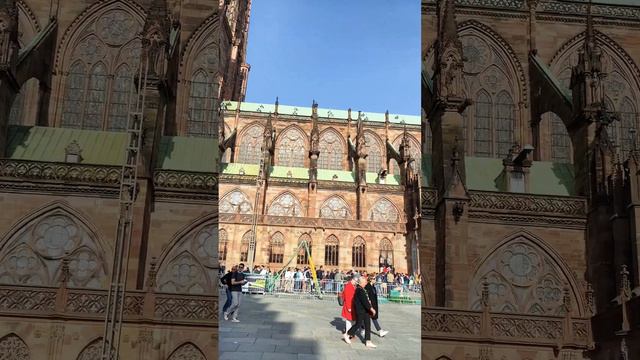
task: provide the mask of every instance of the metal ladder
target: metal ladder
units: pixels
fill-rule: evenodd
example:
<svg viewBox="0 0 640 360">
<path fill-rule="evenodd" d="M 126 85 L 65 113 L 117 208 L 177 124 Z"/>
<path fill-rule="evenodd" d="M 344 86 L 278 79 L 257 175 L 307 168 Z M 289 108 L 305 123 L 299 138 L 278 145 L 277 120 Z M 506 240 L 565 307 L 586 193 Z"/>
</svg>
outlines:
<svg viewBox="0 0 640 360">
<path fill-rule="evenodd" d="M 263 152 L 263 156 L 261 157 L 259 165 L 259 169 L 256 181 L 256 192 L 254 204 L 254 208 L 252 222 L 252 234 L 249 245 L 247 261 L 249 270 L 252 271 L 255 254 L 256 243 L 257 233 L 257 225 L 259 216 L 258 211 L 259 206 L 261 197 L 261 191 L 264 181 L 265 161 L 264 156 L 265 152 Z"/>
<path fill-rule="evenodd" d="M 121 171 L 119 198 L 120 211 L 114 253 L 111 281 L 107 300 L 104 333 L 101 356 L 101 360 L 118 360 L 124 307 L 129 255 L 131 242 L 133 219 L 133 209 L 138 191 L 137 181 L 142 139 L 142 128 L 143 112 L 145 106 L 149 63 L 147 58 L 139 69 L 136 93 L 131 95 L 134 99 L 130 103 L 130 107 L 127 122 L 128 143 L 126 147 L 125 161 Z"/>
</svg>

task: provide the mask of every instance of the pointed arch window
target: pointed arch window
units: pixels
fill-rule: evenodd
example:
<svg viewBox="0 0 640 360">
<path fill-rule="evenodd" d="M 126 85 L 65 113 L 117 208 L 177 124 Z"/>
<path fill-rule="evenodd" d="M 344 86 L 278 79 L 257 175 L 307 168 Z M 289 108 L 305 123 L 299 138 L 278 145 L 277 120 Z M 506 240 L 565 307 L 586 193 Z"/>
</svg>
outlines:
<svg viewBox="0 0 640 360">
<path fill-rule="evenodd" d="M 385 238 L 381 241 L 380 245 L 379 266 L 382 267 L 389 266 L 393 266 L 394 262 L 393 261 L 393 246 L 390 240 Z"/>
<path fill-rule="evenodd" d="M 621 147 L 621 154 L 623 158 L 627 158 L 628 153 L 632 150 L 635 138 L 634 140 L 633 136 L 635 133 L 637 137 L 637 114 L 634 106 L 631 100 L 626 96 L 621 103 L 619 112 L 620 118 L 620 140 L 619 144 Z"/>
<path fill-rule="evenodd" d="M 277 165 L 281 166 L 298 167 L 304 167 L 304 160 L 307 154 L 305 136 L 298 128 L 291 128 L 284 131 L 280 136 L 278 140 L 277 157 Z"/>
<path fill-rule="evenodd" d="M 478 94 L 475 106 L 476 117 L 475 117 L 474 140 L 475 155 L 482 157 L 491 157 L 492 155 L 491 133 L 492 111 L 493 104 L 491 99 L 487 93 L 482 91 Z"/>
<path fill-rule="evenodd" d="M 126 130 L 127 124 L 127 120 L 130 102 L 131 91 L 133 84 L 132 73 L 129 67 L 124 63 L 118 70 L 115 77 L 110 107 L 111 109 L 108 125 L 108 131 L 122 131 Z"/>
<path fill-rule="evenodd" d="M 122 4 L 115 3 L 104 8 L 103 13 L 93 17 L 81 24 L 75 33 L 84 35 L 80 38 L 71 37 L 70 43 L 65 45 L 69 47 L 70 59 L 64 69 L 66 75 L 63 79 L 65 90 L 61 97 L 62 105 L 60 124 L 63 127 L 96 130 L 121 131 L 125 130 L 128 113 L 128 99 L 133 92 L 132 69 L 136 68 L 140 59 L 141 43 L 137 36 L 142 30 L 142 19 L 132 14 L 131 10 L 122 8 Z"/>
<path fill-rule="evenodd" d="M 399 219 L 399 213 L 395 206 L 386 198 L 382 198 L 375 203 L 372 208 L 369 215 L 369 220 L 379 222 L 397 222 Z"/>
<path fill-rule="evenodd" d="M 366 267 L 366 247 L 364 239 L 362 237 L 358 236 L 354 241 L 352 249 L 352 267 L 361 269 Z"/>
<path fill-rule="evenodd" d="M 249 199 L 245 193 L 239 190 L 234 190 L 224 196 L 220 201 L 219 208 L 219 213 L 236 214 L 248 214 L 252 213 L 252 205 Z"/>
<path fill-rule="evenodd" d="M 382 165 L 382 159 L 383 161 L 381 143 L 377 140 L 375 136 L 367 132 L 364 136 L 366 145 L 367 153 L 368 154 L 366 159 L 367 163 L 367 172 L 378 173 Z"/>
<path fill-rule="evenodd" d="M 343 170 L 342 161 L 345 156 L 345 150 L 343 141 L 340 135 L 332 129 L 322 133 L 320 137 L 320 142 L 319 146 L 320 150 L 320 154 L 318 160 L 318 168 L 322 169 Z"/>
<path fill-rule="evenodd" d="M 253 237 L 253 232 L 254 231 L 250 230 L 243 235 L 241 242 L 240 253 L 240 262 L 244 262 L 248 261 L 248 255 L 249 247 L 251 240 Z"/>
<path fill-rule="evenodd" d="M 281 264 L 283 263 L 284 255 L 284 236 L 280 231 L 272 235 L 270 242 L 269 255 L 269 263 Z"/>
<path fill-rule="evenodd" d="M 30 360 L 30 352 L 28 347 L 24 341 L 20 337 L 13 333 L 0 337 L 0 354 L 2 354 L 4 359 Z"/>
<path fill-rule="evenodd" d="M 219 242 L 218 246 L 219 248 L 218 253 L 218 257 L 219 261 L 226 261 L 228 250 L 228 234 L 226 230 L 224 229 L 220 229 L 219 234 Z"/>
<path fill-rule="evenodd" d="M 339 243 L 338 239 L 335 235 L 331 235 L 326 239 L 325 246 L 325 265 L 330 266 L 338 266 L 339 262 Z"/>
<path fill-rule="evenodd" d="M 514 142 L 513 138 L 515 125 L 514 103 L 510 95 L 506 91 L 502 91 L 497 95 L 496 110 L 496 117 L 494 122 L 496 147 L 494 150 L 494 157 L 503 157 L 507 155 Z"/>
<path fill-rule="evenodd" d="M 243 164 L 259 164 L 262 155 L 261 152 L 264 128 L 259 125 L 252 125 L 245 131 L 240 140 L 238 148 L 239 152 L 237 162 Z"/>
<path fill-rule="evenodd" d="M 305 246 L 301 246 L 298 252 L 297 260 L 297 264 L 300 265 L 308 265 L 309 263 L 309 258 L 305 248 Z M 312 244 L 311 237 L 307 234 L 303 234 L 300 238 L 298 244 L 300 245 L 304 243 L 306 243 L 306 245 L 309 251 L 309 255 L 311 255 L 312 249 Z"/>
<path fill-rule="evenodd" d="M 320 209 L 320 218 L 337 219 L 347 219 L 351 218 L 351 213 L 348 205 L 341 197 L 333 196 L 326 200 Z"/>
<path fill-rule="evenodd" d="M 189 103 L 189 115 L 187 125 L 187 135 L 197 137 L 213 137 L 216 133 L 217 129 L 214 119 L 218 95 L 218 90 L 212 77 L 208 75 L 206 71 L 199 69 L 192 78 L 191 85 Z"/>
<path fill-rule="evenodd" d="M 554 113 L 550 113 L 551 139 L 551 161 L 558 163 L 571 163 L 571 140 L 562 119 Z"/>
<path fill-rule="evenodd" d="M 287 192 L 278 196 L 271 204 L 268 209 L 268 215 L 278 216 L 282 216 L 303 217 L 303 211 L 302 206 L 299 200 L 292 194 Z"/>
</svg>

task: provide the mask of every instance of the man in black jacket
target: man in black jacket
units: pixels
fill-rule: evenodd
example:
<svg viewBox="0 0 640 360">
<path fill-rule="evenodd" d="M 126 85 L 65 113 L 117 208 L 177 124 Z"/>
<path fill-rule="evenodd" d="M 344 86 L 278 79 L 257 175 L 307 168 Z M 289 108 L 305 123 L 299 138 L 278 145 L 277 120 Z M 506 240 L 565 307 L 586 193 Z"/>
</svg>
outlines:
<svg viewBox="0 0 640 360">
<path fill-rule="evenodd" d="M 353 300 L 353 306 L 356 316 L 356 322 L 343 337 L 345 341 L 349 344 L 351 343 L 350 337 L 353 337 L 358 330 L 364 325 L 365 331 L 365 346 L 372 348 L 378 347 L 371 342 L 371 316 L 376 314 L 375 310 L 372 306 L 367 293 L 364 288 L 368 282 L 366 277 L 360 277 Z"/>
<path fill-rule="evenodd" d="M 221 284 L 224 286 L 226 295 L 227 297 L 226 301 L 223 307 L 223 312 L 226 312 L 227 310 L 231 305 L 232 301 L 232 297 L 230 289 L 231 286 L 230 281 L 233 273 L 237 271 L 237 265 L 234 265 L 231 270 L 224 275 L 220 279 Z"/>
</svg>

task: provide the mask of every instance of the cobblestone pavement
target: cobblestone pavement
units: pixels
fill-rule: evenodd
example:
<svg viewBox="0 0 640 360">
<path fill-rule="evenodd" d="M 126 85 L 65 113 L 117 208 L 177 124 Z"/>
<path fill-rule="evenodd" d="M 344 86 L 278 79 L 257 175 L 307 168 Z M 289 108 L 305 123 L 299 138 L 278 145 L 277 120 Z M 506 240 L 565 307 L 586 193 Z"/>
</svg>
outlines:
<svg viewBox="0 0 640 360">
<path fill-rule="evenodd" d="M 242 302 L 238 318 L 241 322 L 224 321 L 221 314 L 219 360 L 235 359 L 250 360 L 329 360 L 382 359 L 405 360 L 420 358 L 420 305 L 380 304 L 380 325 L 390 333 L 383 338 L 378 337 L 372 323 L 372 340 L 378 347 L 374 349 L 366 348 L 358 338 L 353 338 L 351 346 L 341 339 L 344 323 L 340 318 L 340 308 L 336 301 L 325 300 L 299 299 L 258 295 L 243 295 Z"/>
</svg>

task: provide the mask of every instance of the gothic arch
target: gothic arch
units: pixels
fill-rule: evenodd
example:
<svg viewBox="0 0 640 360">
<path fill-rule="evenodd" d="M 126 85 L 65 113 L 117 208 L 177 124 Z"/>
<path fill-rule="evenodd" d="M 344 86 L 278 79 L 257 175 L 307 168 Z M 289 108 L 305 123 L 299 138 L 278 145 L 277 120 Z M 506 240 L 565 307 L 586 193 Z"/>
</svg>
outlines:
<svg viewBox="0 0 640 360">
<path fill-rule="evenodd" d="M 46 286 L 57 286 L 62 268 L 62 260 L 66 257 L 69 261 L 70 278 L 68 285 L 72 287 L 87 288 L 105 288 L 107 284 L 110 264 L 105 256 L 111 250 L 83 216 L 63 202 L 55 202 L 27 215 L 7 232 L 0 242 L 0 282 L 7 284 L 20 284 Z"/>
<path fill-rule="evenodd" d="M 56 54 L 54 69 L 58 76 L 54 85 L 56 97 L 54 123 L 59 126 L 97 130 L 124 131 L 128 114 L 129 95 L 133 88 L 133 72 L 139 63 L 142 44 L 137 34 L 141 32 L 145 21 L 145 11 L 136 4 L 128 0 L 100 1 L 91 6 L 75 19 L 63 36 L 60 47 Z"/>
<path fill-rule="evenodd" d="M 320 154 L 318 160 L 318 168 L 322 169 L 343 170 L 343 163 L 347 153 L 347 145 L 343 136 L 333 127 L 328 127 L 321 132 L 319 139 L 320 139 L 319 144 Z"/>
<path fill-rule="evenodd" d="M 238 214 L 249 214 L 253 213 L 253 206 L 249 198 L 246 193 L 239 188 L 236 188 L 226 193 L 225 193 L 219 201 L 219 213 Z"/>
<path fill-rule="evenodd" d="M 218 247 L 218 213 L 211 213 L 199 218 L 176 234 L 168 247 L 163 252 L 159 260 L 156 285 L 158 291 L 171 293 L 208 294 L 214 291 L 213 285 L 217 275 Z"/>
<path fill-rule="evenodd" d="M 340 195 L 331 195 L 328 199 L 324 201 L 320 207 L 319 214 L 319 218 L 338 219 L 352 219 L 352 213 L 351 208 L 346 200 Z"/>
<path fill-rule="evenodd" d="M 195 344 L 189 342 L 181 345 L 175 349 L 169 357 L 168 360 L 207 360 L 203 353 Z"/>
<path fill-rule="evenodd" d="M 31 359 L 29 349 L 25 342 L 19 336 L 14 333 L 10 333 L 0 338 L 0 352 L 3 356 L 3 358 L 10 359 L 28 360 Z"/>
<path fill-rule="evenodd" d="M 559 254 L 541 239 L 527 231 L 521 230 L 508 236 L 489 251 L 476 265 L 473 278 L 469 284 L 469 304 L 472 309 L 479 310 L 483 278 L 489 283 L 490 303 L 493 311 L 528 313 L 543 315 L 560 315 L 563 309 L 562 304 L 564 293 L 564 288 L 568 286 L 573 315 L 584 316 L 583 292 L 575 276 Z"/>
<path fill-rule="evenodd" d="M 253 122 L 242 129 L 238 135 L 238 141 L 236 147 L 234 162 L 239 163 L 254 164 L 258 164 L 262 155 L 261 149 L 264 135 L 265 127 L 257 122 Z"/>
<path fill-rule="evenodd" d="M 268 215 L 277 216 L 285 216 L 304 217 L 304 209 L 299 199 L 292 193 L 288 191 L 284 191 L 275 197 L 273 199 L 270 203 L 267 212 Z"/>
<path fill-rule="evenodd" d="M 527 95 L 527 81 L 523 67 L 516 53 L 511 45 L 500 35 L 490 27 L 476 20 L 468 20 L 458 24 L 458 33 L 460 38 L 468 34 L 472 34 L 486 41 L 491 45 L 494 45 L 499 54 L 501 59 L 517 81 L 514 83 L 515 91 L 516 103 L 521 102 L 526 103 Z"/>
<path fill-rule="evenodd" d="M 275 145 L 275 153 L 276 165 L 282 166 L 305 167 L 306 161 L 308 157 L 309 139 L 307 135 L 301 127 L 295 124 L 292 124 L 283 129 L 277 137 Z"/>
<path fill-rule="evenodd" d="M 385 150 L 384 143 L 378 134 L 370 130 L 365 130 L 364 133 L 366 144 L 367 153 L 368 155 L 366 159 L 367 163 L 367 172 L 378 173 L 381 167 L 384 167 L 386 163 Z M 371 144 L 372 141 L 375 144 Z"/>
<path fill-rule="evenodd" d="M 632 127 L 639 129 L 640 114 L 638 110 L 640 106 L 640 70 L 632 58 L 616 41 L 599 31 L 595 31 L 595 37 L 603 53 L 603 67 L 607 75 L 604 81 L 605 93 L 609 110 L 619 112 L 621 116 L 620 122 L 614 122 L 611 127 L 610 135 L 615 142 L 622 145 L 623 157 L 626 157 L 626 153 L 631 150 L 633 140 L 629 132 L 624 130 Z M 581 32 L 561 46 L 550 62 L 550 70 L 568 90 L 570 83 L 572 67 L 577 64 L 577 54 L 579 49 L 583 47 L 586 32 Z"/>
<path fill-rule="evenodd" d="M 410 153 L 414 159 L 413 166 L 415 166 L 415 169 L 420 169 L 422 155 L 420 143 L 413 135 L 409 134 L 408 135 L 410 146 Z M 396 161 L 391 158 L 389 162 L 390 173 L 394 175 L 400 175 L 399 168 Z M 403 138 L 403 134 L 400 134 L 394 139 L 392 143 L 395 148 L 399 151 L 401 142 Z"/>
<path fill-rule="evenodd" d="M 401 214 L 399 210 L 392 201 L 385 197 L 381 197 L 374 202 L 370 209 L 368 219 L 369 221 L 384 222 L 399 222 L 401 219 Z"/>
<path fill-rule="evenodd" d="M 220 99 L 220 92 L 222 88 L 222 74 L 226 71 L 227 63 L 226 54 L 228 45 L 222 39 L 220 29 L 218 15 L 212 15 L 199 26 L 189 38 L 182 53 L 179 71 L 179 78 L 181 82 L 178 99 L 178 110 L 181 133 L 188 136 L 203 136 L 207 137 L 214 136 L 218 130 L 214 121 L 217 116 L 217 110 Z"/>
<path fill-rule="evenodd" d="M 90 360 L 99 359 L 101 355 L 103 343 L 103 338 L 101 337 L 96 339 L 95 339 L 87 344 L 80 352 L 75 360 Z"/>
</svg>

